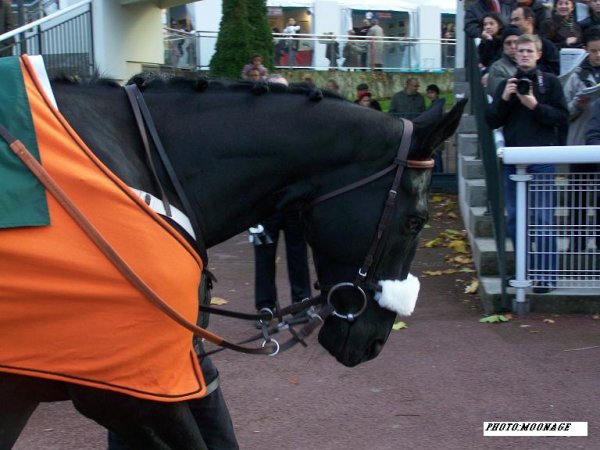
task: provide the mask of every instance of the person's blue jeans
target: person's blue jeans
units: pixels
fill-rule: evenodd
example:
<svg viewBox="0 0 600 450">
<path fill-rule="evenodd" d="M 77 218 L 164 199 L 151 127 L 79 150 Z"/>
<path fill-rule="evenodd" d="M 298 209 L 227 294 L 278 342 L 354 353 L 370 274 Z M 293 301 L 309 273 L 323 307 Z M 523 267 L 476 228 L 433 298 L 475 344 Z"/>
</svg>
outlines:
<svg viewBox="0 0 600 450">
<path fill-rule="evenodd" d="M 535 245 L 535 252 L 529 262 L 530 266 L 535 268 L 543 274 L 538 281 L 552 283 L 556 282 L 556 272 L 558 268 L 557 240 L 551 229 L 555 222 L 554 215 L 556 202 L 553 176 L 536 181 L 532 194 L 528 196 L 527 209 L 530 213 L 529 223 L 539 226 L 530 242 Z M 516 173 L 516 167 L 512 165 L 506 165 L 503 170 L 505 207 L 507 215 L 507 231 L 516 249 L 516 182 L 509 178 Z M 550 164 L 536 164 L 527 166 L 527 173 L 534 174 L 555 174 L 555 166 Z"/>
</svg>

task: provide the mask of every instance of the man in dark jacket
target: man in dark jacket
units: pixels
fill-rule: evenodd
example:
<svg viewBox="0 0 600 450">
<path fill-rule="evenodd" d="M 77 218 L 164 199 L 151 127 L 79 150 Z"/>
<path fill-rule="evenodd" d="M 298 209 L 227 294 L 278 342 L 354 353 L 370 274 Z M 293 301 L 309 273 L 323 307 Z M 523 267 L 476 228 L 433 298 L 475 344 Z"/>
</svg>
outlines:
<svg viewBox="0 0 600 450">
<path fill-rule="evenodd" d="M 588 125 L 585 140 L 586 145 L 600 145 L 600 100 L 595 100 L 591 107 L 592 113 Z M 600 171 L 600 164 L 596 163 L 587 168 L 590 172 L 596 172 L 596 177 L 600 177 L 598 174 Z M 600 223 L 600 211 L 596 207 L 596 224 Z M 600 236 L 596 236 L 595 240 L 597 249 L 600 249 Z M 599 204 L 600 200 L 598 193 L 596 191 L 596 204 Z"/>
<path fill-rule="evenodd" d="M 467 38 L 480 38 L 482 31 L 482 20 L 485 15 L 490 12 L 497 12 L 506 24 L 509 24 L 510 14 L 516 5 L 516 0 L 477 0 L 466 8 L 464 18 L 464 28 Z"/>
<path fill-rule="evenodd" d="M 544 72 L 549 72 L 558 75 L 560 66 L 560 55 L 556 46 L 548 39 L 539 36 L 542 46 L 541 53 L 541 57 L 537 63 L 538 69 Z M 537 34 L 536 29 L 536 19 L 534 11 L 529 7 L 517 7 L 511 14 L 511 25 L 518 27 L 523 34 Z"/>
<path fill-rule="evenodd" d="M 513 10 L 519 7 L 529 7 L 533 12 L 535 19 L 535 34 L 539 33 L 541 25 L 545 20 L 552 17 L 552 8 L 545 6 L 545 3 L 540 0 L 516 0 L 516 4 L 514 5 Z"/>
<path fill-rule="evenodd" d="M 494 99 L 486 111 L 486 121 L 492 129 L 503 127 L 505 143 L 507 147 L 536 147 L 558 145 L 557 129 L 568 123 L 568 111 L 561 84 L 556 75 L 538 70 L 537 63 L 541 56 L 541 44 L 539 36 L 526 34 L 517 37 L 517 61 L 518 69 L 515 76 L 500 83 L 494 95 Z M 549 185 L 533 196 L 528 206 L 533 213 L 535 224 L 540 225 L 544 231 L 554 224 L 554 212 L 553 179 L 551 175 L 556 172 L 553 164 L 534 164 L 527 167 L 527 173 L 538 174 L 537 183 Z M 546 272 L 537 282 L 534 292 L 545 293 L 555 288 L 557 261 L 556 239 L 552 236 L 539 236 L 533 239 L 537 250 L 533 266 Z M 515 174 L 515 166 L 504 166 L 504 188 L 508 231 L 514 245 L 516 242 L 516 183 L 510 177 Z"/>
<path fill-rule="evenodd" d="M 415 77 L 410 77 L 406 80 L 404 90 L 397 92 L 392 98 L 389 109 L 390 114 L 407 119 L 412 120 L 425 111 L 425 99 L 418 91 L 420 84 L 419 80 Z"/>
</svg>

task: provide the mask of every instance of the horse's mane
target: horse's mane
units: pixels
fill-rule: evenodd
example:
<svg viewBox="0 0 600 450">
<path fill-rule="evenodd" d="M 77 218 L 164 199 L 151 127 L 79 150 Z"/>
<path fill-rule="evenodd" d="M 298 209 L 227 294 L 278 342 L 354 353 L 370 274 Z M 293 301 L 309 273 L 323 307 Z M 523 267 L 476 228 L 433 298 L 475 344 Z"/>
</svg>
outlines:
<svg viewBox="0 0 600 450">
<path fill-rule="evenodd" d="M 119 83 L 113 79 L 101 76 L 96 70 L 91 76 L 82 76 L 64 73 L 60 73 L 52 76 L 51 81 L 52 83 L 56 83 L 72 85 L 93 86 L 103 86 L 120 87 Z"/>
<path fill-rule="evenodd" d="M 299 94 L 307 96 L 311 101 L 319 101 L 326 97 L 343 101 L 348 101 L 343 97 L 331 91 L 321 89 L 305 82 L 293 82 L 288 85 L 274 82 L 225 79 L 210 79 L 204 76 L 190 77 L 185 77 L 159 72 L 142 72 L 129 79 L 126 84 L 137 84 L 141 91 L 149 90 L 158 91 L 186 89 L 197 92 L 214 91 L 241 91 L 251 92 L 257 95 L 269 93 L 277 93 Z M 81 77 L 77 75 L 59 74 L 52 77 L 51 82 L 56 83 L 86 86 L 99 86 L 122 87 L 119 83 L 113 79 L 101 76 L 98 72 L 94 72 L 91 76 Z"/>
<path fill-rule="evenodd" d="M 330 91 L 322 90 L 304 82 L 292 83 L 285 85 L 281 83 L 261 81 L 256 81 L 224 79 L 211 79 L 201 76 L 193 78 L 184 77 L 161 73 L 153 72 L 143 72 L 131 78 L 126 84 L 137 84 L 141 90 L 152 90 L 189 89 L 197 92 L 214 91 L 241 91 L 251 92 L 257 95 L 269 93 L 286 93 L 299 94 L 307 96 L 314 101 L 318 101 L 324 98 L 333 98 L 346 101 L 343 97 Z"/>
</svg>

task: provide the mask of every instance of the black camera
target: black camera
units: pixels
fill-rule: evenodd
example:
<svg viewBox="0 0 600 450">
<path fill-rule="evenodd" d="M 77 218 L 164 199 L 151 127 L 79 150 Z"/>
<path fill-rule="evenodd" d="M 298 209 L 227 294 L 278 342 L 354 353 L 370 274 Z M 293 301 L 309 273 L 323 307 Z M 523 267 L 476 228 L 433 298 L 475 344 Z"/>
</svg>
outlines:
<svg viewBox="0 0 600 450">
<path fill-rule="evenodd" d="M 532 81 L 530 79 L 526 78 L 521 78 L 514 82 L 516 85 L 517 92 L 522 95 L 527 95 L 529 92 L 532 85 Z"/>
</svg>

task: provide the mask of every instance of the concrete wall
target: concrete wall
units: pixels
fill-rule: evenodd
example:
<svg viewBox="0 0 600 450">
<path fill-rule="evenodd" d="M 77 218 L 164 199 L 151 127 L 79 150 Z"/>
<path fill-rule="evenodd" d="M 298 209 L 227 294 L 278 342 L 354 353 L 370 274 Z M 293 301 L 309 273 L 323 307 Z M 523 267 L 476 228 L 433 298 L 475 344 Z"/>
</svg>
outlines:
<svg viewBox="0 0 600 450">
<path fill-rule="evenodd" d="M 96 62 L 101 75 L 123 82 L 141 70 L 141 63 L 149 63 L 162 64 L 164 60 L 164 49 L 162 29 L 162 10 L 152 1 L 147 1 L 124 4 L 115 0 L 94 0 L 92 6 L 94 37 L 94 49 Z M 62 0 L 61 7 L 77 4 L 78 0 Z"/>
</svg>

